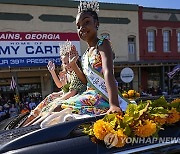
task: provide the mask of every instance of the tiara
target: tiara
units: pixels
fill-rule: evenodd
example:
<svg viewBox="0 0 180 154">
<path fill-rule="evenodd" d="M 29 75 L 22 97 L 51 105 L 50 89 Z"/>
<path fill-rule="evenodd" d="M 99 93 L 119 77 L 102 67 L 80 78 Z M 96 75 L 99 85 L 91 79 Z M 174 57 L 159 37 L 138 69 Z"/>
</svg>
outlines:
<svg viewBox="0 0 180 154">
<path fill-rule="evenodd" d="M 85 11 L 90 10 L 97 12 L 99 11 L 99 3 L 95 0 L 87 2 L 87 1 L 82 2 L 81 0 L 80 1 L 80 3 L 78 7 L 78 13 Z"/>
<path fill-rule="evenodd" d="M 60 56 L 65 56 L 67 52 L 71 50 L 71 41 L 68 41 L 68 40 L 63 44 L 59 44 L 60 50 Z"/>
</svg>

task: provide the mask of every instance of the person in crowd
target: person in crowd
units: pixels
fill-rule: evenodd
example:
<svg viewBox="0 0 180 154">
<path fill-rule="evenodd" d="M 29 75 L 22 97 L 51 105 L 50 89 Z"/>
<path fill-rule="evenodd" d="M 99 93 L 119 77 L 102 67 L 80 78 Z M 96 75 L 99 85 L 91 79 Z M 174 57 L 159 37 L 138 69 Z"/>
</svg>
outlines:
<svg viewBox="0 0 180 154">
<path fill-rule="evenodd" d="M 162 91 L 161 87 L 158 87 L 157 90 L 157 95 L 160 95 L 158 96 L 162 95 Z"/>
<path fill-rule="evenodd" d="M 12 103 L 10 109 L 9 108 L 9 113 L 10 117 L 14 117 L 18 115 L 19 113 L 18 108 L 14 105 L 16 104 Z"/>
<path fill-rule="evenodd" d="M 3 106 L 0 105 L 0 121 L 4 120 L 6 115 L 5 111 L 3 110 Z"/>
<path fill-rule="evenodd" d="M 31 98 L 31 101 L 29 103 L 29 109 L 32 110 L 36 107 L 36 104 L 34 98 Z"/>
<path fill-rule="evenodd" d="M 9 111 L 10 105 L 7 103 L 6 102 L 3 106 L 3 109 L 5 113 L 6 113 L 5 118 L 9 118 L 10 114 L 9 116 Z M 9 102 L 9 101 L 8 100 L 8 102 Z"/>
<path fill-rule="evenodd" d="M 69 46 L 68 44 L 70 43 L 71 45 L 71 42 L 67 41 L 64 45 L 63 49 L 60 50 L 60 55 L 62 63 L 63 70 L 64 71 L 60 72 L 59 80 L 55 72 L 55 67 L 54 63 L 48 63 L 48 69 L 50 72 L 56 84 L 59 88 L 62 88 L 62 91 L 58 92 L 55 92 L 49 95 L 30 113 L 30 115 L 23 125 L 26 126 L 30 124 L 35 118 L 45 118 L 42 116 L 46 116 L 46 113 L 49 114 L 52 112 L 48 109 L 50 109 L 50 105 L 52 107 L 56 107 L 56 104 L 52 101 L 56 98 L 63 100 L 67 99 L 81 93 L 86 90 L 86 85 L 83 84 L 79 79 L 76 74 L 72 69 L 69 64 L 69 52 L 66 51 L 66 47 Z M 70 45 L 70 48 L 75 49 L 75 46 L 72 46 Z"/>
</svg>

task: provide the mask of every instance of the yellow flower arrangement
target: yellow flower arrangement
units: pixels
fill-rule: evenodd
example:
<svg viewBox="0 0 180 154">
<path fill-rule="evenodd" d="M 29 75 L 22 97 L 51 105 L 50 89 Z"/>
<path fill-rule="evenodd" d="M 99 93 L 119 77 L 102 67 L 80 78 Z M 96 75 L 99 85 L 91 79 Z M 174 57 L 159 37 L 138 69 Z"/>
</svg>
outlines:
<svg viewBox="0 0 180 154">
<path fill-rule="evenodd" d="M 128 98 L 128 94 L 124 92 L 123 94 L 122 92 L 122 96 L 125 98 Z"/>
<path fill-rule="evenodd" d="M 131 98 L 135 96 L 136 91 L 134 90 L 130 90 L 127 92 L 129 97 Z"/>
<path fill-rule="evenodd" d="M 180 103 L 180 98 L 177 98 L 171 102 L 171 104 L 176 103 Z"/>
<path fill-rule="evenodd" d="M 166 119 L 166 123 L 168 124 L 172 124 L 178 122 L 180 119 L 180 112 L 176 112 L 178 111 L 174 108 L 172 108 L 172 109 L 168 111 L 168 117 Z"/>
<path fill-rule="evenodd" d="M 161 125 L 164 125 L 166 122 L 166 117 L 155 116 L 153 120 L 156 122 L 154 123 L 157 123 Z"/>
<path fill-rule="evenodd" d="M 129 104 L 124 114 L 122 115 L 117 114 L 117 113 L 105 115 L 102 119 L 98 120 L 92 124 L 91 124 L 84 126 L 84 132 L 90 136 L 93 142 L 98 143 L 98 139 L 99 140 L 104 142 L 107 148 L 116 147 L 123 147 L 126 143 L 126 139 L 129 137 L 140 137 L 144 138 L 152 136 L 158 136 L 158 132 L 166 123 L 166 125 L 174 123 L 180 121 L 180 104 L 178 99 L 175 100 L 169 103 L 167 102 L 163 96 L 158 99 L 153 101 L 148 100 L 144 101 L 141 101 L 136 104 Z"/>
<path fill-rule="evenodd" d="M 114 131 L 111 125 L 109 124 L 111 123 L 105 122 L 102 120 L 98 120 L 94 125 L 93 130 L 94 134 L 97 139 L 104 140 L 104 137 L 109 133 L 114 133 Z"/>
<path fill-rule="evenodd" d="M 122 96 L 131 100 L 132 99 L 139 98 L 140 97 L 140 93 L 137 92 L 137 91 L 130 89 L 132 90 L 124 91 L 122 94 Z"/>
<path fill-rule="evenodd" d="M 125 142 L 128 136 L 124 134 L 123 130 L 121 129 L 120 129 L 115 133 L 117 133 L 118 141 L 118 143 L 114 146 L 117 147 L 123 147 L 124 146 L 126 142 Z"/>
<path fill-rule="evenodd" d="M 155 123 L 151 120 L 144 120 L 144 124 L 140 123 L 137 127 L 136 125 L 135 131 L 134 129 L 135 135 L 136 135 L 140 137 L 148 137 L 152 135 L 156 132 L 156 123 Z"/>
</svg>

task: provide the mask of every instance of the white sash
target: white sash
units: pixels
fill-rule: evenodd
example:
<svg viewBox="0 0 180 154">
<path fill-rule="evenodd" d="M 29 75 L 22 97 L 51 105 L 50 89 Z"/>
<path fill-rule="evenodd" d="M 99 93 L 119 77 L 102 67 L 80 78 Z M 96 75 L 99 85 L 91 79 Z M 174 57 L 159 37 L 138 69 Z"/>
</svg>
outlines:
<svg viewBox="0 0 180 154">
<path fill-rule="evenodd" d="M 99 91 L 104 98 L 109 101 L 108 98 L 108 93 L 106 87 L 105 82 L 103 77 L 97 74 L 99 72 L 95 72 L 89 65 L 87 72 L 88 75 L 87 76 L 88 81 L 95 89 Z M 120 108 L 123 110 L 121 111 L 125 111 L 127 107 L 128 104 L 127 101 L 124 100 L 120 95 L 121 94 L 118 94 L 118 97 Z"/>
<path fill-rule="evenodd" d="M 108 97 L 108 93 L 106 87 L 105 82 L 103 77 L 99 72 L 92 68 L 89 62 L 88 53 L 87 55 L 88 51 L 86 54 L 84 54 L 83 60 L 84 66 L 83 68 L 86 75 L 88 81 L 91 85 L 92 86 L 108 101 L 109 101 Z M 122 98 L 120 93 L 118 90 L 118 95 L 119 105 L 123 112 L 124 111 L 125 111 L 127 107 L 128 103 L 125 99 Z"/>
</svg>

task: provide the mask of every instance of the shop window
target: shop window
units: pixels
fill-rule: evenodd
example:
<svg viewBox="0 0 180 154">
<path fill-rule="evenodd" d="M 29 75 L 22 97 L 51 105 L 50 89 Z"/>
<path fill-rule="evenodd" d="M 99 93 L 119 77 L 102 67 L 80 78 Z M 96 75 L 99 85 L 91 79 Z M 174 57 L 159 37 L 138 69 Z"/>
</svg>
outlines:
<svg viewBox="0 0 180 154">
<path fill-rule="evenodd" d="M 155 35 L 156 31 L 154 30 L 148 30 L 147 34 L 148 36 L 148 52 L 154 52 L 155 50 Z"/>
<path fill-rule="evenodd" d="M 154 87 L 154 88 L 159 86 L 160 84 L 160 73 L 158 73 L 150 72 L 148 75 L 148 88 Z"/>
<path fill-rule="evenodd" d="M 163 33 L 163 51 L 165 52 L 169 52 L 170 50 L 170 30 L 164 30 Z"/>
<path fill-rule="evenodd" d="M 178 31 L 177 34 L 177 42 L 178 52 L 180 52 L 180 31 Z"/>
</svg>

